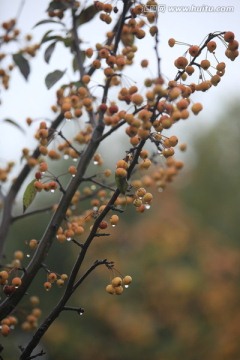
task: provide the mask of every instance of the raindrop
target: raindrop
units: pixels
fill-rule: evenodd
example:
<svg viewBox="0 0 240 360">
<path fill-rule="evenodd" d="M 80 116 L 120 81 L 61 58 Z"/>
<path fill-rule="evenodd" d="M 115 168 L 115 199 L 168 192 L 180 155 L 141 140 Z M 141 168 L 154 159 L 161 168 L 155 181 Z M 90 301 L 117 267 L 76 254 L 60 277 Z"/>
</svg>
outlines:
<svg viewBox="0 0 240 360">
<path fill-rule="evenodd" d="M 27 258 L 31 258 L 29 257 L 32 255 L 28 254 L 26 256 Z"/>
<path fill-rule="evenodd" d="M 151 205 L 150 207 L 150 204 L 146 204 L 145 207 L 147 210 L 150 209 Z"/>
<path fill-rule="evenodd" d="M 84 313 L 84 309 L 82 309 L 79 311 L 79 315 L 82 316 Z"/>
<path fill-rule="evenodd" d="M 53 193 L 56 191 L 53 189 L 51 189 L 50 192 Z"/>
<path fill-rule="evenodd" d="M 96 185 L 91 185 L 91 190 L 94 190 L 92 191 L 96 190 Z"/>
<path fill-rule="evenodd" d="M 98 165 L 98 161 L 93 161 L 94 166 L 95 165 Z"/>
<path fill-rule="evenodd" d="M 161 187 L 159 187 L 158 190 L 158 192 L 163 192 L 163 188 Z"/>
<path fill-rule="evenodd" d="M 41 175 L 45 175 L 45 172 L 41 172 Z"/>
<path fill-rule="evenodd" d="M 18 289 L 19 287 L 20 286 L 15 286 L 15 289 Z"/>
<path fill-rule="evenodd" d="M 67 237 L 67 241 L 71 241 L 73 239 L 71 237 Z"/>
<path fill-rule="evenodd" d="M 66 160 L 70 159 L 69 158 L 69 155 L 66 154 L 62 157 Z"/>
<path fill-rule="evenodd" d="M 73 161 L 76 162 L 77 162 L 77 158 L 73 158 Z"/>
<path fill-rule="evenodd" d="M 130 286 L 128 285 L 124 285 L 125 288 L 128 288 Z"/>
<path fill-rule="evenodd" d="M 75 174 L 72 174 L 73 179 L 75 176 Z"/>
<path fill-rule="evenodd" d="M 97 212 L 98 211 L 98 207 L 96 206 L 94 206 L 93 209 L 94 212 Z"/>
<path fill-rule="evenodd" d="M 116 225 L 114 224 L 111 225 L 112 227 L 116 227 Z"/>
</svg>

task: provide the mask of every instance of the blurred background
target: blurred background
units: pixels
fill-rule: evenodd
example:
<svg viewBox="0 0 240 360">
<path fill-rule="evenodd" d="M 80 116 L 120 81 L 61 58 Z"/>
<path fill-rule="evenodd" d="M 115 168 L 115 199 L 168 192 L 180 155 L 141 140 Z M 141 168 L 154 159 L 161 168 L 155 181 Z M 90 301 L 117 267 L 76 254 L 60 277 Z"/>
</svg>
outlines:
<svg viewBox="0 0 240 360">
<path fill-rule="evenodd" d="M 79 317 L 74 313 L 65 313 L 52 325 L 41 344 L 48 352 L 46 359 L 68 360 L 72 359 L 125 360 L 139 359 L 162 360 L 236 360 L 240 359 L 240 260 L 239 231 L 240 135 L 239 58 L 233 63 L 226 59 L 227 67 L 226 73 L 218 87 L 198 96 L 204 107 L 202 115 L 180 123 L 171 131 L 189 144 L 188 149 L 181 157 L 185 163 L 185 168 L 175 182 L 162 193 L 155 194 L 152 208 L 145 214 L 136 214 L 130 207 L 118 226 L 112 230 L 112 238 L 98 239 L 88 254 L 86 267 L 96 259 L 107 258 L 114 261 L 121 274 L 133 276 L 133 284 L 119 297 L 106 294 L 105 289 L 111 275 L 106 268 L 100 268 L 86 281 L 73 298 L 71 305 L 85 308 L 84 316 Z M 160 49 L 163 73 L 171 79 L 175 74 L 172 64 L 176 56 L 185 51 L 180 48 L 169 49 L 166 44 L 169 37 L 190 43 L 200 43 L 207 33 L 218 30 L 233 30 L 239 39 L 238 21 L 240 12 L 239 2 L 233 1 L 227 5 L 234 5 L 234 13 L 165 13 L 159 15 L 160 33 Z M 0 120 L 7 117 L 17 120 L 24 126 L 26 116 L 47 116 L 49 107 L 54 101 L 55 88 L 47 92 L 42 82 L 46 74 L 56 68 L 65 69 L 68 59 L 55 54 L 50 65 L 45 65 L 40 55 L 31 63 L 32 71 L 28 84 L 15 72 L 9 91 L 1 94 Z M 26 241 L 32 238 L 40 238 L 50 215 L 46 213 L 38 217 L 31 217 L 31 228 L 28 218 L 14 224 L 9 235 L 10 243 L 8 251 L 16 250 L 16 244 L 26 252 Z M 7 124 L 1 124 L 0 160 L 19 157 L 19 152 L 25 141 L 32 141 Z M 23 32 L 32 32 L 32 26 L 43 17 L 48 1 L 36 2 L 26 1 L 19 19 Z M 68 273 L 74 256 L 75 248 L 66 243 L 55 245 L 49 255 L 49 263 L 55 261 L 56 271 Z M 42 287 L 44 271 L 29 291 L 40 295 L 43 315 L 47 315 L 49 307 L 55 304 L 62 290 L 54 287 L 48 294 Z M 8 1 L 0 0 L 1 21 L 12 18 L 17 11 L 20 1 L 12 0 L 11 7 Z M 16 358 L 8 339 L 3 341 L 7 358 L 11 360 Z M 14 342 L 16 346 L 27 341 L 32 335 L 19 333 Z M 209 1 L 208 5 L 226 5 L 225 1 Z M 43 31 L 39 28 L 33 31 L 37 39 L 41 38 Z M 220 61 L 225 61 L 223 48 L 219 53 Z M 23 318 L 27 303 L 22 305 Z M 192 5 L 186 1 L 182 1 L 182 5 Z M 194 5 L 203 5 L 195 0 Z"/>
</svg>

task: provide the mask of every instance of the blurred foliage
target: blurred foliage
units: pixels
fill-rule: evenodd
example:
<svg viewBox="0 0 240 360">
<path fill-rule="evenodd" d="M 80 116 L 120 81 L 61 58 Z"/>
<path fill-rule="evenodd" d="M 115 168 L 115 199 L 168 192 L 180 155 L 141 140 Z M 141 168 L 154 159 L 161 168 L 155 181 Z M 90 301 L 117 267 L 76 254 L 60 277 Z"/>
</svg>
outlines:
<svg viewBox="0 0 240 360">
<path fill-rule="evenodd" d="M 240 156 L 238 113 L 240 109 L 230 105 L 227 113 L 209 133 L 199 140 L 196 146 L 197 159 L 195 168 L 187 175 L 189 179 L 181 193 L 181 199 L 171 186 L 164 193 L 155 195 L 152 208 L 144 214 L 129 213 L 125 221 L 124 216 L 117 227 L 110 229 L 111 237 L 96 239 L 87 256 L 85 268 L 97 259 L 107 258 L 114 261 L 117 269 L 113 275 L 106 267 L 98 268 L 79 289 L 69 305 L 85 307 L 84 315 L 80 316 L 73 312 L 64 312 L 48 331 L 41 345 L 46 347 L 49 354 L 48 359 L 69 360 L 80 358 L 86 360 L 133 360 L 177 360 L 182 358 L 186 360 L 236 360 L 240 358 L 240 248 L 238 244 L 239 186 L 240 174 L 239 170 Z M 15 224 L 10 236 L 17 239 L 23 248 L 32 235 L 32 228 L 38 237 L 43 230 L 50 214 L 43 214 L 41 221 L 35 216 Z M 67 272 L 78 248 L 72 243 L 56 243 L 49 255 L 49 264 L 55 258 L 57 262 L 55 270 L 60 273 Z M 44 314 L 47 315 L 47 309 L 57 301 L 62 290 L 54 286 L 47 294 L 42 285 L 46 276 L 43 271 L 39 276 L 39 283 L 30 289 L 30 294 L 39 293 Z M 114 275 L 118 275 L 118 271 L 124 275 L 130 274 L 133 278 L 133 284 L 120 296 L 110 295 L 105 292 L 105 287 Z M 15 344 L 22 343 L 20 338 Z M 8 360 L 15 359 L 9 355 Z"/>
<path fill-rule="evenodd" d="M 235 242 L 238 247 L 239 235 L 239 215 L 240 193 L 239 189 L 240 179 L 240 110 L 239 101 L 237 98 L 228 104 L 227 110 L 220 117 L 215 127 L 203 136 L 201 135 L 195 147 L 197 158 L 194 169 L 190 175 L 191 179 L 185 188 L 183 195 L 187 205 L 194 210 L 196 216 L 205 224 L 216 227 L 230 238 L 231 242 Z"/>
</svg>

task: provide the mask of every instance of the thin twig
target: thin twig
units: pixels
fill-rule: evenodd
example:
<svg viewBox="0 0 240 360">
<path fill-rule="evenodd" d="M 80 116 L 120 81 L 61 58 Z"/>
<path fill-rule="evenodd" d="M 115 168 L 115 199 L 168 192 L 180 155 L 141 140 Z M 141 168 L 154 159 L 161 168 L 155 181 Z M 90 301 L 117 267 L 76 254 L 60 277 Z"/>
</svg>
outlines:
<svg viewBox="0 0 240 360">
<path fill-rule="evenodd" d="M 11 218 L 11 223 L 14 223 L 16 221 L 21 220 L 27 217 L 38 214 L 45 212 L 51 211 L 52 210 L 52 206 L 50 206 L 40 209 L 35 210 L 30 212 L 21 214 L 22 215 L 15 216 Z"/>
</svg>

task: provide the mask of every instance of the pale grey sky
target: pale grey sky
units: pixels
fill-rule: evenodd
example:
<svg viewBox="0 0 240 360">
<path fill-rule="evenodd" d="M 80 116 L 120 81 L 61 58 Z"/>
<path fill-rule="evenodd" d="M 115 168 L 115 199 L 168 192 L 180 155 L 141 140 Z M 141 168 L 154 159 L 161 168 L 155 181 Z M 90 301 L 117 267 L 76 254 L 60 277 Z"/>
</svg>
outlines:
<svg viewBox="0 0 240 360">
<path fill-rule="evenodd" d="M 229 30 L 235 32 L 237 40 L 240 40 L 240 29 L 239 25 L 240 13 L 240 2 L 236 0 L 230 0 L 227 5 L 225 0 L 210 0 L 206 2 L 185 0 L 179 1 L 163 1 L 158 3 L 165 6 L 165 12 L 159 12 L 159 24 L 160 38 L 159 49 L 162 60 L 161 65 L 163 74 L 170 79 L 174 77 L 176 73 L 173 63 L 176 57 L 182 55 L 187 48 L 183 46 L 177 46 L 170 49 L 167 42 L 170 37 L 192 44 L 199 44 L 209 32 Z M 54 102 L 54 95 L 58 85 L 54 86 L 51 90 L 46 90 L 44 79 L 46 74 L 56 69 L 64 69 L 69 67 L 69 59 L 68 52 L 59 45 L 48 66 L 40 54 L 31 63 L 31 74 L 27 83 L 18 72 L 14 72 L 9 91 L 2 93 L 1 96 L 3 103 L 0 109 L 0 119 L 11 118 L 25 125 L 24 121 L 27 116 L 38 117 L 51 115 L 49 108 Z M 174 127 L 172 132 L 179 134 L 183 142 L 191 134 L 197 132 L 211 124 L 215 113 L 220 113 L 227 105 L 229 100 L 234 96 L 240 100 L 240 62 L 238 57 L 233 63 L 224 56 L 224 47 L 222 44 L 217 52 L 218 61 L 226 61 L 227 65 L 226 73 L 218 87 L 212 87 L 208 93 L 197 94 L 193 101 L 202 101 L 204 109 L 200 118 L 194 117 L 185 122 L 180 122 L 178 126 Z M 48 4 L 48 0 L 26 0 L 19 21 L 19 26 L 23 33 L 31 32 L 36 40 L 40 39 L 43 33 L 49 29 L 48 24 L 32 30 L 33 25 L 46 17 L 44 12 Z M 1 125 L 0 158 L 3 158 L 4 150 L 7 146 L 9 151 L 7 156 L 16 158 L 22 145 L 30 141 L 30 136 L 26 137 L 11 128 L 11 138 L 9 138 L 9 125 Z M 86 42 L 86 46 L 102 40 L 102 34 L 110 29 L 105 24 L 92 21 L 90 25 L 85 25 L 80 35 Z M 0 0 L 0 22 L 15 17 L 21 0 Z M 149 40 L 149 44 L 139 42 L 139 52 L 140 58 L 149 57 L 153 60 L 155 55 L 152 51 L 152 45 Z M 136 66 L 129 74 L 132 79 L 150 77 L 151 73 Z M 196 11 L 195 6 L 203 6 L 220 7 L 232 6 L 234 11 Z M 71 70 L 62 81 L 66 82 L 74 78 Z M 172 12 L 173 6 L 178 6 L 178 11 Z M 186 12 L 186 6 L 190 7 L 191 11 Z M 179 6 L 185 7 L 181 12 Z M 53 26 L 58 30 L 59 26 Z"/>
</svg>

